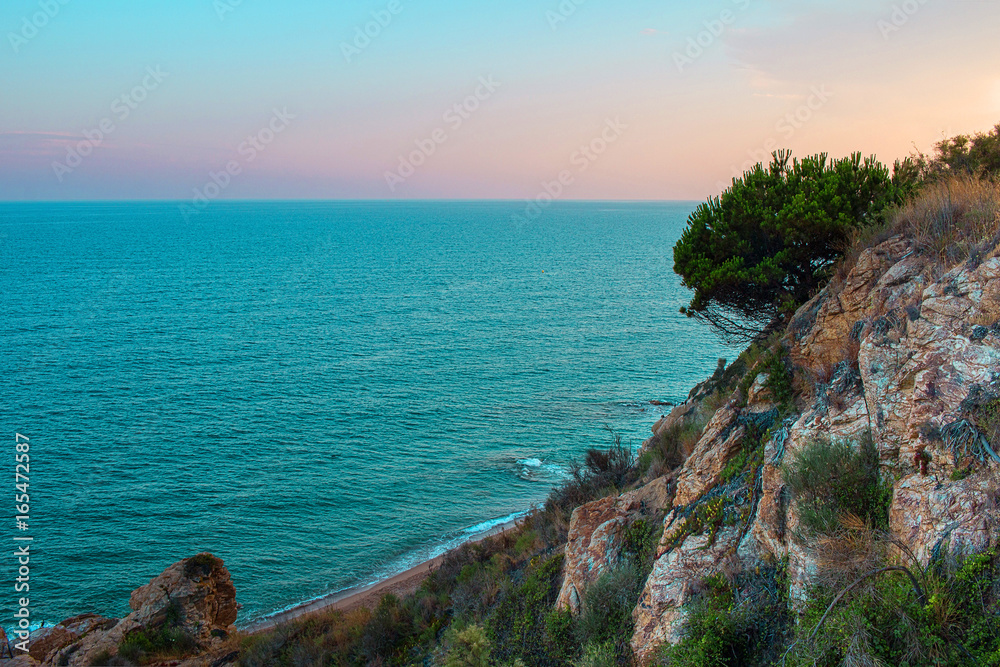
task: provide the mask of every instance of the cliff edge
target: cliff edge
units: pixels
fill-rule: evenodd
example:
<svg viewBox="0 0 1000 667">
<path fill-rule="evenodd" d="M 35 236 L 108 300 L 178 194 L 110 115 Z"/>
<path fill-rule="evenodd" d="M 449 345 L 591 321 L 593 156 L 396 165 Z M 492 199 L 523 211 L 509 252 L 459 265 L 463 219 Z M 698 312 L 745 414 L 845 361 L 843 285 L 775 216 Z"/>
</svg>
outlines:
<svg viewBox="0 0 1000 667">
<path fill-rule="evenodd" d="M 996 428 L 995 410 L 1000 393 L 1000 257 L 974 258 L 948 271 L 904 237 L 898 235 L 862 252 L 851 269 L 797 311 L 776 343 L 747 351 L 739 362 L 748 366 L 741 382 L 725 385 L 719 372 L 708 385 L 723 404 L 712 413 L 690 452 L 681 452 L 683 463 L 654 481 L 658 498 L 670 497 L 653 567 L 634 613 L 633 652 L 642 663 L 651 661 L 661 646 L 681 639 L 690 602 L 708 577 L 722 573 L 733 580 L 743 573 L 786 562 L 789 606 L 800 608 L 811 586 L 823 583 L 823 559 L 799 537 L 799 517 L 782 474 L 782 463 L 817 440 L 854 442 L 870 436 L 883 479 L 892 483 L 887 532 L 925 566 L 934 555 L 979 553 L 996 546 L 1000 535 L 1000 490 L 997 453 L 989 429 Z M 568 569 L 559 600 L 574 610 L 580 584 L 595 580 L 612 566 L 620 546 L 608 524 L 608 512 L 617 508 L 616 523 L 625 524 L 636 492 L 584 505 L 574 512 L 566 562 L 586 565 Z M 643 451 L 657 451 L 679 426 L 695 424 L 698 411 L 705 413 L 706 391 L 702 391 L 657 424 Z"/>
</svg>

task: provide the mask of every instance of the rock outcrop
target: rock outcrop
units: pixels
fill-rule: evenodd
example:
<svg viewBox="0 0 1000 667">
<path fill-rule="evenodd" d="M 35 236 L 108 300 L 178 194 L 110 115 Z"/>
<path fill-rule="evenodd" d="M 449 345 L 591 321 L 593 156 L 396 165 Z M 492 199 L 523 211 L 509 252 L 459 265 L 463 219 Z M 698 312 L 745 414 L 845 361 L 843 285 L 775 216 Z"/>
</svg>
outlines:
<svg viewBox="0 0 1000 667">
<path fill-rule="evenodd" d="M 798 397 L 792 416 L 780 423 L 763 368 L 741 368 L 737 374 L 717 372 L 705 386 L 729 387 L 730 398 L 714 415 L 679 470 L 670 473 L 677 485 L 654 567 L 633 615 L 636 623 L 632 646 L 640 661 L 649 662 L 660 645 L 680 639 L 688 603 L 704 577 L 724 570 L 729 573 L 786 559 L 792 607 L 799 605 L 818 574 L 817 561 L 795 536 L 798 519 L 782 479 L 781 462 L 818 438 L 855 441 L 870 431 L 884 478 L 894 480 L 889 530 L 925 564 L 936 553 L 960 554 L 996 546 L 1000 532 L 1000 459 L 976 428 L 976 410 L 1000 397 L 1000 257 L 993 256 L 946 270 L 902 237 L 894 237 L 861 254 L 852 270 L 802 307 L 791 320 L 779 344 Z M 614 553 L 621 516 L 614 509 L 619 499 L 603 499 L 576 516 L 567 555 L 567 581 L 559 602 L 570 605 Z M 654 426 L 654 439 L 695 412 L 701 405 L 702 399 L 691 398 Z M 762 456 L 741 478 L 729 465 L 752 448 Z M 739 382 L 731 378 L 753 373 Z"/>
<path fill-rule="evenodd" d="M 91 614 L 73 617 L 55 626 L 37 631 L 31 636 L 30 657 L 42 665 L 84 665 L 99 664 L 103 658 L 117 655 L 120 645 L 130 635 L 141 632 L 150 633 L 166 630 L 174 637 L 185 637 L 192 653 L 207 651 L 220 645 L 233 630 L 238 610 L 230 574 L 221 560 L 205 553 L 175 563 L 148 584 L 133 591 L 130 600 L 131 613 L 123 619 L 110 619 Z"/>
<path fill-rule="evenodd" d="M 621 560 L 624 534 L 629 524 L 638 519 L 646 517 L 661 516 L 663 511 L 670 506 L 673 498 L 672 484 L 665 478 L 659 478 L 641 488 L 621 496 L 610 496 L 578 507 L 572 515 L 569 529 L 563 580 L 556 607 L 566 607 L 576 614 L 581 607 L 583 591 L 603 574 L 617 566 Z"/>
</svg>

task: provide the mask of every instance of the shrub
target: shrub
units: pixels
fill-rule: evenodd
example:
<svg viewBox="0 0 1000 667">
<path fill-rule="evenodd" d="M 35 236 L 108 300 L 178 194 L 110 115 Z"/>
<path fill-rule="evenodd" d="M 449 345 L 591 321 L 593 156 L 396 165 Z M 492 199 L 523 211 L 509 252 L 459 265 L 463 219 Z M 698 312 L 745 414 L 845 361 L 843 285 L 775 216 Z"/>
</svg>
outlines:
<svg viewBox="0 0 1000 667">
<path fill-rule="evenodd" d="M 99 653 L 91 660 L 90 665 L 93 667 L 104 667 L 112 664 L 114 658 L 109 651 L 105 650 Z M 58 664 L 68 664 L 68 659 L 65 663 L 61 662 Z"/>
<path fill-rule="evenodd" d="M 567 527 L 570 515 L 575 508 L 593 500 L 617 493 L 636 480 L 638 476 L 634 463 L 635 459 L 631 449 L 622 444 L 620 435 L 614 433 L 614 444 L 606 451 L 591 449 L 586 452 L 584 465 L 572 464 L 570 472 L 570 480 L 551 492 L 546 502 L 546 511 L 561 516 L 560 528 Z M 559 530 L 555 542 L 565 542 L 566 530 Z"/>
<path fill-rule="evenodd" d="M 890 177 L 889 170 L 872 158 L 862 161 L 860 154 L 831 162 L 825 154 L 793 161 L 787 151 L 775 153 L 769 167 L 759 164 L 717 197 L 703 204 L 688 218 L 688 226 L 674 248 L 674 270 L 695 293 L 684 313 L 707 320 L 723 337 L 737 342 L 757 339 L 789 303 L 803 303 L 824 278 L 845 245 L 851 230 L 878 221 L 887 207 L 900 204 L 913 187 L 911 172 L 897 163 L 896 176 Z"/>
<path fill-rule="evenodd" d="M 632 657 L 630 643 L 634 628 L 632 612 L 638 601 L 646 575 L 636 565 L 629 563 L 607 572 L 588 587 L 584 593 L 581 609 L 576 628 L 579 645 L 612 645 L 619 664 L 628 665 Z"/>
<path fill-rule="evenodd" d="M 643 454 L 647 461 L 640 460 L 636 466 L 637 473 L 641 475 L 651 470 L 655 478 L 682 465 L 697 443 L 708 421 L 709 416 L 713 414 L 717 408 L 715 395 L 705 402 L 712 402 L 712 407 L 707 404 L 702 408 L 698 408 L 693 415 L 679 421 L 655 438 L 651 448 Z"/>
<path fill-rule="evenodd" d="M 577 644 L 575 638 L 575 620 L 569 609 L 563 608 L 548 613 L 545 618 L 545 628 L 547 640 L 549 644 L 549 656 L 557 664 L 564 664 L 570 661 L 572 657 L 578 654 Z"/>
<path fill-rule="evenodd" d="M 589 644 L 584 648 L 582 657 L 578 660 L 572 663 L 574 667 L 616 667 L 619 663 L 616 652 L 615 645 L 611 642 L 607 642 L 602 644 Z"/>
<path fill-rule="evenodd" d="M 554 647 L 547 633 L 546 618 L 554 606 L 560 586 L 563 555 L 559 554 L 546 560 L 537 559 L 531 563 L 523 574 L 520 583 L 509 582 L 500 594 L 495 608 L 486 622 L 486 632 L 493 646 L 492 656 L 496 661 L 508 662 L 521 658 L 528 667 L 559 664 L 550 654 Z"/>
<path fill-rule="evenodd" d="M 805 538 L 834 534 L 843 528 L 843 521 L 850 516 L 858 517 L 874 529 L 885 529 L 888 525 L 888 509 L 891 498 L 891 487 L 882 484 L 879 468 L 878 452 L 868 434 L 857 442 L 818 440 L 808 444 L 783 466 L 783 477 L 796 503 L 799 519 Z"/>
<path fill-rule="evenodd" d="M 142 630 L 131 633 L 123 638 L 118 647 L 118 655 L 132 662 L 140 664 L 158 656 L 180 656 L 188 654 L 199 648 L 192 637 L 180 628 L 164 626 L 154 630 Z"/>
<path fill-rule="evenodd" d="M 779 406 L 782 413 L 787 414 L 794 411 L 794 393 L 792 373 L 788 369 L 784 349 L 779 347 L 778 353 L 772 354 L 763 368 L 767 376 L 765 385 L 775 403 Z"/>
<path fill-rule="evenodd" d="M 731 582 L 722 575 L 709 576 L 702 584 L 704 590 L 691 605 L 681 641 L 673 646 L 665 646 L 661 653 L 662 664 L 672 667 L 753 667 L 773 664 L 785 644 L 791 624 L 786 595 L 787 585 L 782 567 L 757 569 L 744 573 Z"/>
<path fill-rule="evenodd" d="M 911 578 L 903 575 L 902 568 L 880 574 L 869 587 L 849 590 L 831 607 L 838 591 L 827 588 L 815 588 L 804 610 L 794 646 L 787 657 L 789 666 L 859 664 L 888 664 L 909 667 L 928 665 L 1000 665 L 1000 626 L 998 600 L 1000 582 L 995 553 L 968 556 L 953 566 L 946 565 L 945 559 L 937 559 L 926 573 L 916 572 L 914 576 L 923 581 L 924 599 L 915 593 Z"/>
<path fill-rule="evenodd" d="M 141 663 L 158 656 L 180 656 L 190 654 L 198 648 L 197 642 L 184 628 L 180 627 L 181 616 L 180 609 L 174 602 L 166 607 L 164 623 L 160 627 L 143 629 L 127 634 L 118 645 L 118 655 L 132 662 Z"/>
<path fill-rule="evenodd" d="M 938 142 L 935 147 L 934 156 L 930 157 L 921 153 L 915 155 L 916 163 L 925 179 L 933 182 L 947 179 L 954 176 L 970 176 L 978 178 L 987 178 L 1000 175 L 1000 123 L 988 133 L 978 133 L 974 135 L 961 135 Z"/>
<path fill-rule="evenodd" d="M 1000 228 L 1000 186 L 994 183 L 965 178 L 955 178 L 934 183 L 924 188 L 921 193 L 893 215 L 890 221 L 890 228 L 894 234 L 902 234 L 915 241 L 925 254 L 949 267 L 978 254 L 988 253 L 997 245 Z"/>
<path fill-rule="evenodd" d="M 427 653 L 447 621 L 447 596 L 438 596 L 433 589 L 435 585 L 433 581 L 424 584 L 415 594 L 402 599 L 390 594 L 384 596 L 361 631 L 356 646 L 356 651 L 366 664 L 408 664 Z"/>
<path fill-rule="evenodd" d="M 449 628 L 445 635 L 445 641 L 450 647 L 444 661 L 444 667 L 490 667 L 489 655 L 492 647 L 484 629 L 478 625 L 472 625 L 460 630 Z"/>
<path fill-rule="evenodd" d="M 1000 398 L 995 398 L 977 407 L 974 417 L 977 427 L 987 439 L 995 450 L 1000 448 Z"/>
<path fill-rule="evenodd" d="M 622 552 L 627 561 L 635 565 L 638 569 L 642 579 L 648 574 L 652 567 L 660 538 L 663 532 L 663 525 L 661 521 L 650 521 L 646 519 L 638 519 L 629 524 L 624 532 Z"/>
</svg>

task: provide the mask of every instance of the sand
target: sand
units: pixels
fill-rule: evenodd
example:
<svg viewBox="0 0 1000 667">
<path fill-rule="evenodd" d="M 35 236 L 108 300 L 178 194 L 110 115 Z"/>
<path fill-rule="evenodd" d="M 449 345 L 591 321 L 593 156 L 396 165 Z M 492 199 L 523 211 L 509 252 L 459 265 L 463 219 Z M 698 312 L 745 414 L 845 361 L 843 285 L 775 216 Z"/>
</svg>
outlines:
<svg viewBox="0 0 1000 667">
<path fill-rule="evenodd" d="M 344 590 L 289 609 L 256 621 L 241 630 L 247 633 L 255 633 L 270 630 L 281 624 L 322 612 L 340 611 L 345 612 L 361 607 L 374 608 L 385 594 L 391 594 L 401 597 L 415 592 L 430 573 L 437 569 L 443 562 L 445 556 L 439 556 L 391 577 L 368 585 Z M 524 519 L 517 519 L 470 538 L 466 543 L 474 543 L 516 529 Z"/>
</svg>

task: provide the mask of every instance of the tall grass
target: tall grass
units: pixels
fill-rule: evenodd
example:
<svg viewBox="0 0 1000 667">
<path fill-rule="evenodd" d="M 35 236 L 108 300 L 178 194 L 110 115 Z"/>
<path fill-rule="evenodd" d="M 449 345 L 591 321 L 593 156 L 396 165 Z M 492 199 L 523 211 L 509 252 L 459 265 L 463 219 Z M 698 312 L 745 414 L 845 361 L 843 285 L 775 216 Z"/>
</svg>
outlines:
<svg viewBox="0 0 1000 667">
<path fill-rule="evenodd" d="M 992 253 L 1000 243 L 1000 183 L 992 180 L 981 180 L 969 177 L 954 177 L 926 184 L 919 193 L 889 216 L 886 223 L 857 230 L 836 273 L 836 278 L 842 281 L 856 264 L 858 258 L 863 251 L 898 235 L 914 241 L 919 253 L 945 271 L 967 260 L 979 261 Z"/>
<path fill-rule="evenodd" d="M 941 261 L 954 265 L 963 261 L 977 253 L 989 254 L 1000 241 L 1000 185 L 994 182 L 963 178 L 957 178 L 929 186 L 916 198 L 903 207 L 893 219 L 894 229 L 915 239 L 922 250 Z"/>
</svg>

